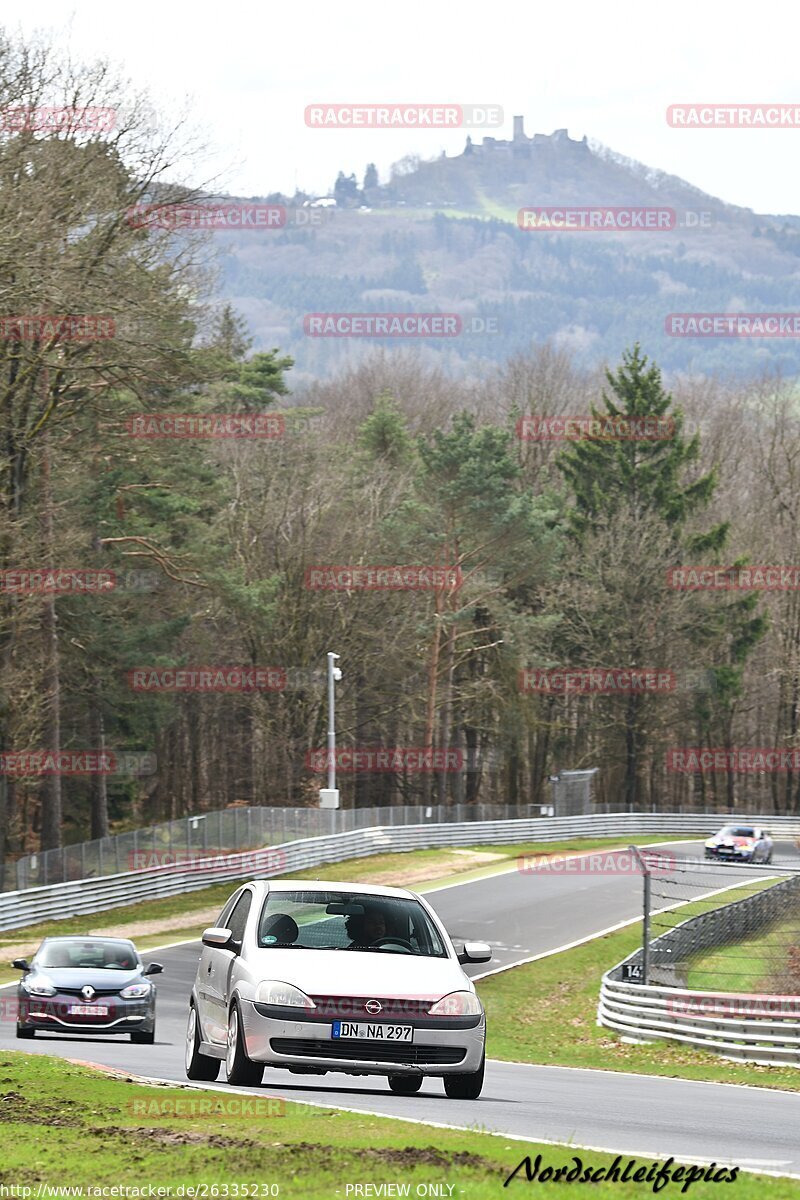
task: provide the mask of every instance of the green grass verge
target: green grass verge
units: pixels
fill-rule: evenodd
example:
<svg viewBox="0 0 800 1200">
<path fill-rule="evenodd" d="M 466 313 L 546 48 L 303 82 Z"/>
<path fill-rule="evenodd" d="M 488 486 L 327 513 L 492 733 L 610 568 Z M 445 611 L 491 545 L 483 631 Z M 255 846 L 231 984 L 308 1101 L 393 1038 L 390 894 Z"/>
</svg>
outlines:
<svg viewBox="0 0 800 1200">
<path fill-rule="evenodd" d="M 596 1025 L 596 1013 L 601 975 L 641 946 L 641 927 L 638 923 L 575 948 L 507 971 L 479 982 L 477 988 L 487 1012 L 488 1041 L 487 1053 L 494 1058 L 520 1062 L 635 1072 L 706 1081 L 738 1083 L 800 1091 L 800 1069 L 730 1063 L 714 1055 L 676 1043 L 655 1042 L 638 1045 L 623 1043 L 614 1032 Z M 707 902 L 700 901 L 680 908 L 681 920 L 707 910 Z M 724 904 L 740 898 L 737 889 L 727 895 Z"/>
<path fill-rule="evenodd" d="M 501 1195 L 503 1182 L 527 1154 L 533 1162 L 541 1154 L 541 1168 L 574 1167 L 573 1155 L 595 1170 L 610 1166 L 615 1156 L 572 1148 L 515 1141 L 481 1132 L 453 1130 L 260 1098 L 171 1087 L 144 1087 L 54 1058 L 8 1052 L 0 1055 L 0 1123 L 5 1137 L 0 1182 L 35 1189 L 40 1185 L 144 1188 L 189 1185 L 208 1185 L 207 1196 L 235 1196 L 267 1196 L 270 1183 L 278 1185 L 280 1200 L 346 1200 L 345 1184 L 404 1184 L 414 1196 L 418 1185 L 444 1184 L 442 1195 L 478 1200 Z M 799 1195 L 797 1182 L 741 1173 L 725 1195 L 741 1200 L 782 1200 Z M 523 1170 L 509 1187 L 528 1197 L 550 1194 L 547 1182 L 526 1183 Z M 701 1181 L 693 1184 L 688 1194 L 696 1200 L 718 1200 L 719 1186 Z M 592 1196 L 619 1196 L 620 1183 L 605 1180 L 592 1185 Z M 653 1196 L 652 1183 L 627 1183 L 622 1194 L 633 1197 Z M 678 1180 L 658 1191 L 661 1197 L 680 1196 L 684 1181 Z M 242 1105 L 259 1106 L 263 1115 L 249 1115 Z M 650 1168 L 653 1160 L 638 1158 L 635 1166 Z M 245 1184 L 256 1185 L 258 1190 L 242 1192 Z M 442 1121 L 449 1117 L 444 1103 Z"/>
<path fill-rule="evenodd" d="M 750 993 L 785 991 L 790 994 L 793 989 L 785 984 L 788 971 L 788 951 L 791 946 L 800 947 L 800 922 L 796 918 L 781 922 L 753 936 L 695 957 L 692 961 L 687 976 L 687 987 L 702 990 Z"/>
</svg>

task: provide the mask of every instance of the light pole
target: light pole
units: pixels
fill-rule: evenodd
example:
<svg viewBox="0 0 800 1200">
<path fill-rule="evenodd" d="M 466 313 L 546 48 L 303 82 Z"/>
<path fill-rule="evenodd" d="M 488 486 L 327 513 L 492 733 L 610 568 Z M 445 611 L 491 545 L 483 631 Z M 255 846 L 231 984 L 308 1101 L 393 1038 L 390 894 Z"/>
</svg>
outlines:
<svg viewBox="0 0 800 1200">
<path fill-rule="evenodd" d="M 327 754 L 328 762 L 328 777 L 326 789 L 320 789 L 320 808 L 339 808 L 339 793 L 336 787 L 336 773 L 335 758 L 336 748 L 335 725 L 335 683 L 341 680 L 342 676 L 341 669 L 334 663 L 341 656 L 329 651 L 327 655 L 328 709 Z"/>
</svg>

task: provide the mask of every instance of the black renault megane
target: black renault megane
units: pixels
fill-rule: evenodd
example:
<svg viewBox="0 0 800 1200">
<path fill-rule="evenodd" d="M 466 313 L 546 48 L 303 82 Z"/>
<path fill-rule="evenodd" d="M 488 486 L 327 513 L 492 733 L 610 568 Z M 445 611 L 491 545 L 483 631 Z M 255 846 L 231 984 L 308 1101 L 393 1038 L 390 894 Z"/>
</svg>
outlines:
<svg viewBox="0 0 800 1200">
<path fill-rule="evenodd" d="M 133 943 L 125 938 L 60 936 L 44 939 L 32 960 L 16 959 L 12 965 L 24 973 L 17 990 L 18 1000 L 16 1034 L 17 1038 L 32 1038 L 39 1031 L 109 1034 L 129 1034 L 132 1042 L 152 1044 L 155 1040 L 156 988 L 146 977 L 162 972 L 162 965 L 154 962 L 145 967 Z"/>
</svg>

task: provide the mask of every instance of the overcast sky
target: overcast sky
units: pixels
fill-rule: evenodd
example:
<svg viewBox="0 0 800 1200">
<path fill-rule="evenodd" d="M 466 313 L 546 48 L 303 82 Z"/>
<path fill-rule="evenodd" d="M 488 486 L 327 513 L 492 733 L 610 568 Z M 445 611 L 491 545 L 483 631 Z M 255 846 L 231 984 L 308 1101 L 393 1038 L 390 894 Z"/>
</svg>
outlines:
<svg viewBox="0 0 800 1200">
<path fill-rule="evenodd" d="M 752 130 L 678 130 L 667 126 L 666 107 L 677 102 L 800 103 L 799 4 L 766 0 L 756 5 L 736 0 L 675 0 L 668 4 L 575 0 L 550 5 L 539 0 L 403 0 L 290 0 L 228 0 L 188 4 L 178 0 L 141 0 L 129 5 L 100 0 L 35 0 L 29 16 L 6 12 L 5 25 L 62 31 L 77 57 L 109 56 L 169 110 L 190 102 L 197 123 L 215 149 L 200 171 L 203 179 L 221 171 L 227 190 L 244 196 L 300 188 L 320 193 L 330 188 L 339 168 L 362 177 L 366 162 L 375 161 L 383 180 L 391 163 L 409 154 L 460 153 L 464 130 L 316 130 L 304 125 L 305 106 L 317 102 L 495 103 L 505 111 L 505 126 L 494 133 L 510 137 L 512 115 L 524 113 L 527 134 L 567 127 L 571 136 L 596 138 L 617 151 L 679 176 L 726 201 L 770 213 L 800 213 L 800 129 Z"/>
</svg>

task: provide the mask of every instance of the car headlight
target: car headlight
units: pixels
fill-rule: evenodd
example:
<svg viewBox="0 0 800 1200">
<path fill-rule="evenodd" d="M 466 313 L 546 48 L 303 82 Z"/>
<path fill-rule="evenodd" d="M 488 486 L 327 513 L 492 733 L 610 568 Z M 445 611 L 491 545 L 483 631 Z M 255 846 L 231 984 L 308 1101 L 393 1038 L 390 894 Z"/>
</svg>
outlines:
<svg viewBox="0 0 800 1200">
<path fill-rule="evenodd" d="M 428 1010 L 428 1015 L 441 1016 L 473 1016 L 482 1014 L 482 1006 L 476 994 L 465 990 L 449 993 L 431 1006 Z"/>
<path fill-rule="evenodd" d="M 21 983 L 23 990 L 34 996 L 51 996 L 56 994 L 57 989 L 47 977 L 40 975 L 23 979 Z"/>
<path fill-rule="evenodd" d="M 316 1005 L 303 991 L 293 985 L 278 981 L 263 981 L 257 987 L 254 1002 L 285 1007 L 294 1007 L 308 1009 L 315 1009 Z"/>
<path fill-rule="evenodd" d="M 151 989 L 151 985 L 146 982 L 130 984 L 119 993 L 121 997 L 127 999 L 135 999 L 142 998 L 148 995 Z"/>
</svg>

